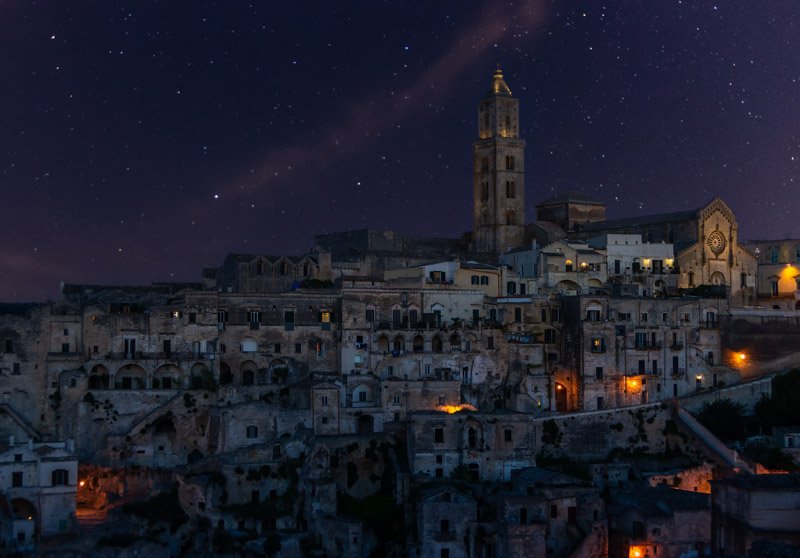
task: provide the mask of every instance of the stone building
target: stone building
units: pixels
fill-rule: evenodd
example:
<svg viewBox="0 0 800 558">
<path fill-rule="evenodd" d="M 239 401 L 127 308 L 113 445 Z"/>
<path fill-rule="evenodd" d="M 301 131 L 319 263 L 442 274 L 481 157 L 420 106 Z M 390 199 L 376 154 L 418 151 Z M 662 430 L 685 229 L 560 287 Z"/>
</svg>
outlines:
<svg viewBox="0 0 800 558">
<path fill-rule="evenodd" d="M 580 235 L 586 239 L 605 234 L 639 234 L 646 243 L 674 243 L 677 267 L 680 271 L 679 288 L 692 288 L 701 285 L 726 286 L 731 304 L 742 306 L 752 304 L 756 299 L 756 260 L 754 255 L 740 244 L 737 221 L 733 212 L 721 198 L 716 197 L 707 205 L 696 210 L 649 216 L 626 218 L 588 223 L 581 228 Z"/>
<path fill-rule="evenodd" d="M 477 505 L 474 498 L 449 485 L 440 485 L 422 491 L 419 498 L 417 516 L 417 530 L 419 538 L 418 552 L 411 554 L 419 558 L 466 558 L 471 555 L 472 541 L 476 535 Z"/>
<path fill-rule="evenodd" d="M 0 543 L 8 551 L 30 549 L 39 539 L 74 531 L 77 488 L 78 484 L 78 462 L 68 443 L 29 443 L 15 444 L 12 438 L 9 444 L 0 447 L 0 504 L 5 516 L 0 520 L 2 536 Z"/>
<path fill-rule="evenodd" d="M 537 223 L 553 223 L 566 233 L 579 230 L 589 223 L 602 222 L 606 220 L 606 207 L 604 203 L 579 192 L 571 191 L 560 194 L 536 204 Z"/>
<path fill-rule="evenodd" d="M 756 257 L 758 266 L 757 291 L 760 299 L 775 299 L 770 301 L 770 305 L 782 302 L 789 302 L 792 308 L 799 308 L 797 293 L 800 289 L 800 239 L 787 239 L 780 240 L 749 241 L 743 244 Z"/>
<path fill-rule="evenodd" d="M 796 513 L 800 506 L 800 474 L 765 474 L 759 475 L 739 474 L 712 481 L 711 502 L 711 544 L 713 553 L 737 556 L 747 556 L 755 541 L 765 539 L 796 545 L 800 545 L 800 514 Z"/>
<path fill-rule="evenodd" d="M 610 529 L 609 558 L 657 558 L 679 558 L 692 551 L 701 557 L 710 546 L 710 507 L 708 494 L 675 489 L 660 485 L 653 488 L 636 488 L 617 493 L 611 499 L 608 505 Z"/>
<path fill-rule="evenodd" d="M 556 471 L 535 467 L 530 467 L 512 473 L 512 490 L 502 494 L 501 528 L 506 534 L 500 539 L 507 543 L 497 554 L 504 556 L 567 556 L 580 557 L 605 556 L 608 549 L 608 530 L 605 515 L 605 506 L 598 490 L 586 482 Z"/>
<path fill-rule="evenodd" d="M 489 93 L 479 102 L 478 123 L 478 138 L 473 144 L 473 219 L 474 225 L 472 236 L 475 251 L 496 257 L 512 248 L 520 246 L 524 242 L 525 220 L 525 208 L 524 155 L 525 141 L 520 138 L 519 113 L 519 100 L 514 98 L 503 77 L 502 70 L 495 71 Z"/>
<path fill-rule="evenodd" d="M 723 358 L 719 317 L 729 311 L 726 299 L 676 298 L 623 298 L 604 295 L 583 295 L 565 299 L 564 325 L 565 331 L 565 372 L 556 374 L 559 385 L 557 405 L 558 410 L 597 410 L 644 403 L 682 396 L 710 387 L 734 383 L 740 380 L 740 373 L 728 366 Z"/>
</svg>

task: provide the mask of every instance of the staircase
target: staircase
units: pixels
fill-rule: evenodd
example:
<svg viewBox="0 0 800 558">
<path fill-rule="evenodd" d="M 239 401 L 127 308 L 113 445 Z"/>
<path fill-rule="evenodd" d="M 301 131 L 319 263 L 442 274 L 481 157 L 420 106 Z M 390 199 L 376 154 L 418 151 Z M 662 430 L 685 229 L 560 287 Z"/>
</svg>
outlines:
<svg viewBox="0 0 800 558">
<path fill-rule="evenodd" d="M 738 469 L 744 472 L 753 474 L 755 473 L 747 462 L 740 457 L 737 452 L 726 445 L 696 419 L 688 411 L 676 404 L 675 414 L 677 421 L 683 426 L 695 435 L 698 440 L 718 461 L 733 469 Z"/>
<path fill-rule="evenodd" d="M 89 535 L 107 522 L 108 518 L 107 509 L 100 510 L 92 508 L 83 508 L 79 507 L 76 511 L 76 521 L 83 535 Z"/>
</svg>

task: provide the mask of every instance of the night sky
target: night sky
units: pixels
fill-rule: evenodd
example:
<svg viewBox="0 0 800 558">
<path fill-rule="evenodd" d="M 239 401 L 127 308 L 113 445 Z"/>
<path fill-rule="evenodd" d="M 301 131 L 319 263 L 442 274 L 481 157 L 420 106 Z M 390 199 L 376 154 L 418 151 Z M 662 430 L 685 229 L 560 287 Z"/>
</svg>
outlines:
<svg viewBox="0 0 800 558">
<path fill-rule="evenodd" d="M 527 219 L 538 201 L 574 188 L 607 202 L 609 218 L 697 208 L 719 194 L 737 212 L 741 238 L 800 236 L 797 223 L 800 158 L 800 18 L 795 1 L 489 2 L 349 2 L 3 1 L 0 7 L 0 301 L 57 298 L 59 282 L 146 284 L 153 280 L 197 281 L 203 265 L 218 265 L 228 252 L 277 254 L 306 252 L 317 233 L 370 227 L 420 235 L 457 236 L 471 228 L 471 144 L 476 136 L 477 101 L 486 93 L 498 62 L 514 95 L 520 98 L 526 157 Z"/>
</svg>

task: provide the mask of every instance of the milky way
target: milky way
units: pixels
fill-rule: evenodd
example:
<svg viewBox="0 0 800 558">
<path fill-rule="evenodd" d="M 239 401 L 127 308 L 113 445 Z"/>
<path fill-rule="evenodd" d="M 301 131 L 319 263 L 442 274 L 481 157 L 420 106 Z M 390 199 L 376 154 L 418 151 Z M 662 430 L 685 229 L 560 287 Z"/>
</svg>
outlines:
<svg viewBox="0 0 800 558">
<path fill-rule="evenodd" d="M 527 141 L 526 180 L 529 221 L 536 202 L 561 191 L 578 189 L 607 202 L 610 218 L 696 208 L 718 194 L 737 212 L 742 238 L 800 236 L 795 220 L 800 147 L 800 22 L 792 2 L 592 2 L 458 3 L 424 2 L 324 3 L 224 2 L 0 2 L 0 195 L 0 300 L 40 300 L 57 295 L 59 281 L 140 285 L 155 280 L 198 280 L 202 266 L 219 264 L 228 252 L 300 253 L 310 248 L 316 233 L 370 227 L 423 235 L 457 236 L 471 228 L 471 143 L 476 135 L 477 100 L 485 93 L 498 62 L 521 105 L 522 134 Z"/>
</svg>

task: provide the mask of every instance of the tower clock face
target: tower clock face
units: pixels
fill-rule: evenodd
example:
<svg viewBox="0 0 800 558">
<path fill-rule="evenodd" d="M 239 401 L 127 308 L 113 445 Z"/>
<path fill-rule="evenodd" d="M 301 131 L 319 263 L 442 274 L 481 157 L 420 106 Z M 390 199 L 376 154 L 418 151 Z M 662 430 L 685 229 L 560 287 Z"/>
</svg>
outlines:
<svg viewBox="0 0 800 558">
<path fill-rule="evenodd" d="M 725 248 L 726 244 L 726 240 L 723 234 L 718 231 L 714 231 L 708 236 L 707 243 L 712 251 L 715 255 L 719 255 Z"/>
</svg>

